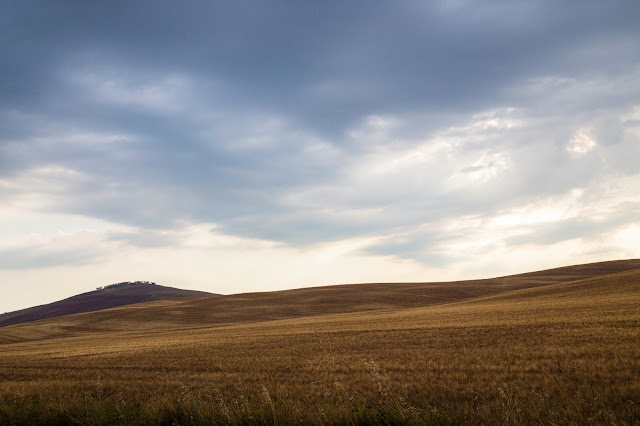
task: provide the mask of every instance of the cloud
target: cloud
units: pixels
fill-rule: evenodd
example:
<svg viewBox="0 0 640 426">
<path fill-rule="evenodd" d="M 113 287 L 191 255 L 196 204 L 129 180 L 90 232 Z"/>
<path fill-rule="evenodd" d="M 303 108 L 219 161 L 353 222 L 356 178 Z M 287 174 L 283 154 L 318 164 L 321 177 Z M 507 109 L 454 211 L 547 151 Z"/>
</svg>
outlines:
<svg viewBox="0 0 640 426">
<path fill-rule="evenodd" d="M 27 237 L 2 238 L 0 272 L 6 285 L 0 287 L 2 310 L 6 311 L 48 302 L 92 289 L 96 286 L 126 280 L 149 279 L 164 285 L 226 293 L 269 291 L 296 287 L 370 281 L 406 281 L 418 276 L 434 276 L 446 273 L 397 256 L 364 254 L 359 251 L 377 238 L 355 238 L 307 246 L 303 248 L 272 241 L 240 237 L 222 233 L 212 224 L 202 223 L 196 224 L 186 223 L 167 229 L 147 230 L 106 223 L 98 224 L 71 220 L 66 224 L 73 228 L 64 232 L 56 229 L 56 222 L 50 223 L 50 227 Z M 104 225 L 101 231 L 83 228 Z M 41 228 L 44 221 L 38 218 Z"/>
<path fill-rule="evenodd" d="M 78 266 L 96 262 L 99 256 L 99 252 L 95 250 L 87 250 L 91 245 L 84 242 L 77 242 L 76 246 L 60 248 L 56 246 L 60 243 L 59 239 L 33 241 L 28 246 L 8 248 L 0 250 L 0 269 L 7 270 L 18 269 L 16 270 L 35 269 L 65 265 L 74 265 Z"/>
<path fill-rule="evenodd" d="M 184 227 L 206 225 L 213 233 L 255 242 L 268 242 L 269 250 L 301 250 L 359 240 L 358 255 L 422 263 L 432 268 L 461 264 L 464 255 L 486 262 L 485 253 L 521 253 L 548 245 L 556 250 L 582 240 L 590 253 L 620 253 L 624 244 L 613 235 L 636 224 L 637 202 L 624 187 L 634 187 L 640 155 L 640 73 L 638 7 L 634 1 L 562 3 L 438 1 L 430 3 L 333 1 L 310 5 L 245 0 L 224 5 L 201 1 L 178 5 L 168 2 L 92 2 L 69 5 L 2 0 L 0 52 L 0 201 L 18 213 L 5 220 L 9 227 L 22 215 L 37 215 L 45 223 L 69 219 L 93 221 L 82 229 L 99 232 L 98 245 L 157 250 L 183 249 Z M 7 254 L 6 267 L 44 264 L 47 257 L 66 263 L 83 250 L 72 245 L 56 255 L 50 239 Z M 548 213 L 547 204 L 556 205 L 578 193 L 573 212 L 536 223 Z M 502 229 L 494 222 L 510 218 L 514 225 Z"/>
<path fill-rule="evenodd" d="M 591 151 L 597 146 L 597 142 L 590 134 L 589 130 L 585 128 L 581 128 L 576 131 L 567 146 L 567 151 L 574 155 L 579 156 L 583 155 Z"/>
</svg>

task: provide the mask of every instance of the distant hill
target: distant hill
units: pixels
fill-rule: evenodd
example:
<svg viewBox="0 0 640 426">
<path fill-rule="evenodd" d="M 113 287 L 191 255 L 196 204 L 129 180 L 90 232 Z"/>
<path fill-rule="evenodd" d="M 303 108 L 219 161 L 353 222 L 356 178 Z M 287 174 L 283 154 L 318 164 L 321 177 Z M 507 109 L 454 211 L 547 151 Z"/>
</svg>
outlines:
<svg viewBox="0 0 640 426">
<path fill-rule="evenodd" d="M 176 298 L 193 297 L 216 296 L 216 294 L 199 291 L 185 290 L 159 285 L 146 281 L 137 281 L 133 282 L 123 282 L 100 287 L 93 291 L 77 295 L 60 301 L 7 313 L 0 315 L 0 327 L 68 315 L 96 311 L 125 305 Z"/>
<path fill-rule="evenodd" d="M 24 324 L 4 330 L 0 338 L 0 344 L 18 341 L 46 339 L 58 336 L 68 336 L 85 333 L 124 332 L 137 331 L 147 333 L 165 333 L 169 330 L 209 327 L 222 327 L 271 321 L 327 315 L 348 315 L 356 313 L 387 312 L 455 303 L 529 289 L 558 285 L 640 269 L 640 259 L 632 259 L 570 266 L 496 278 L 450 282 L 412 283 L 377 283 L 340 285 L 269 292 L 238 294 L 168 300 L 140 305 L 133 305 L 66 317 L 35 324 Z"/>
</svg>

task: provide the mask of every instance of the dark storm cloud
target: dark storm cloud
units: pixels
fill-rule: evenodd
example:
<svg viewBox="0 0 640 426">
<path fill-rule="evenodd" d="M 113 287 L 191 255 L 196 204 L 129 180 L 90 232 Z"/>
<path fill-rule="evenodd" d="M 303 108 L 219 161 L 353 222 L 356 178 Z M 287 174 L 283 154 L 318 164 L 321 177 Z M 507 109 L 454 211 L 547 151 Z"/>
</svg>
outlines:
<svg viewBox="0 0 640 426">
<path fill-rule="evenodd" d="M 141 70 L 185 70 L 203 80 L 215 79 L 228 90 L 227 103 L 274 109 L 303 123 L 305 127 L 339 132 L 345 124 L 372 111 L 388 112 L 419 108 L 467 108 L 486 103 L 486 95 L 494 97 L 499 89 L 528 75 L 563 72 L 586 72 L 594 66 L 588 48 L 594 40 L 615 43 L 636 29 L 639 9 L 635 2 L 602 3 L 512 2 L 475 3 L 471 2 L 430 2 L 426 5 L 413 2 L 323 2 L 312 5 L 290 2 L 242 1 L 224 4 L 200 1 L 183 4 L 168 2 L 5 2 L 4 37 L 2 62 L 4 103 L 13 106 L 30 101 L 40 106 L 52 83 L 53 70 L 71 60 L 101 66 L 117 62 Z M 597 65 L 600 69 L 617 66 L 612 62 Z"/>
<path fill-rule="evenodd" d="M 389 2 L 333 1 L 310 3 L 276 1 L 194 2 L 136 1 L 84 2 L 2 1 L 0 57 L 0 177 L 15 181 L 35 170 L 57 166 L 79 172 L 83 180 L 53 184 L 47 178 L 38 189 L 46 209 L 83 214 L 141 227 L 168 228 L 177 220 L 215 222 L 231 233 L 302 243 L 387 231 L 461 214 L 471 214 L 516 204 L 528 197 L 561 192 L 598 179 L 598 159 L 587 157 L 573 162 L 562 146 L 597 107 L 614 111 L 594 131 L 603 145 L 624 137 L 614 114 L 635 104 L 638 91 L 637 79 L 624 86 L 621 82 L 636 74 L 640 56 L 638 49 L 638 2 L 556 2 L 492 1 Z M 379 140 L 379 145 L 409 145 L 485 110 L 515 105 L 535 122 L 518 130 L 490 133 L 486 139 L 457 148 L 455 162 L 444 156 L 413 176 L 372 179 L 352 177 L 352 171 L 378 143 L 365 127 L 369 116 L 392 116 L 405 121 Z M 506 160 L 518 166 L 505 180 L 481 186 L 470 184 L 444 190 L 441 185 L 453 172 L 465 176 L 493 172 L 500 164 L 482 159 L 489 147 L 512 151 Z M 627 155 L 611 154 L 606 159 L 636 172 Z M 621 83 L 594 90 L 589 81 Z M 539 142 L 558 145 L 556 150 L 539 148 Z M 364 126 L 364 136 L 351 137 L 352 131 Z M 469 129 L 462 136 L 487 129 Z"/>
</svg>

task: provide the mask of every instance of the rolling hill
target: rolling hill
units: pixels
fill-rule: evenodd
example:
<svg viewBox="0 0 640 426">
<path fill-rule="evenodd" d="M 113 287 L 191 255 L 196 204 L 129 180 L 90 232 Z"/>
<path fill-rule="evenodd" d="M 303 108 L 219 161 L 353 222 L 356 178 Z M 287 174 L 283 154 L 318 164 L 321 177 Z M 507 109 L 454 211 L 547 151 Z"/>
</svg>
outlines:
<svg viewBox="0 0 640 426">
<path fill-rule="evenodd" d="M 640 269 L 640 259 L 576 265 L 497 278 L 449 282 L 421 283 L 377 283 L 328 286 L 269 292 L 226 295 L 180 299 L 175 299 L 179 294 L 198 296 L 182 290 L 159 288 L 165 297 L 149 303 L 135 304 L 133 294 L 144 293 L 141 302 L 151 301 L 149 294 L 155 287 L 124 288 L 103 300 L 108 293 L 98 291 L 76 296 L 83 306 L 87 306 L 87 300 L 95 300 L 91 307 L 97 307 L 100 300 L 103 305 L 108 301 L 127 301 L 131 304 L 90 312 L 54 318 L 55 314 L 64 315 L 61 310 L 49 309 L 50 319 L 41 325 L 28 323 L 5 329 L 0 334 L 0 343 L 86 334 L 137 330 L 142 333 L 158 332 L 163 333 L 167 330 L 225 326 L 235 324 L 250 324 L 291 318 L 314 317 L 323 315 L 395 310 L 447 304 L 520 290 L 587 279 L 631 270 Z M 62 300 L 69 314 L 74 305 Z"/>
<path fill-rule="evenodd" d="M 492 279 L 448 283 L 347 285 L 275 292 L 153 301 L 0 328 L 0 424 L 205 424 L 635 424 L 640 418 L 640 386 L 640 260 L 582 265 Z"/>
<path fill-rule="evenodd" d="M 130 283 L 126 282 L 108 286 L 89 292 L 80 294 L 60 301 L 7 313 L 0 315 L 0 327 L 68 315 L 101 310 L 120 306 L 167 299 L 190 297 L 214 296 L 214 294 L 198 291 L 185 290 L 153 284 L 146 282 L 140 282 Z"/>
</svg>

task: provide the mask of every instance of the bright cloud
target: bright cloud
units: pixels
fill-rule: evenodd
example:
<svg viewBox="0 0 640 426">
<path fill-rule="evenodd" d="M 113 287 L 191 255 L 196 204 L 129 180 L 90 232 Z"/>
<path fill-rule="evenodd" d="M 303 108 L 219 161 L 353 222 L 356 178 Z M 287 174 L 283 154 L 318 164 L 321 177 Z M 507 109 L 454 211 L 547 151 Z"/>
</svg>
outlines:
<svg viewBox="0 0 640 426">
<path fill-rule="evenodd" d="M 569 143 L 566 148 L 568 152 L 575 155 L 580 156 L 585 154 L 593 150 L 597 146 L 597 142 L 586 128 L 581 128 L 575 132 Z"/>
</svg>

